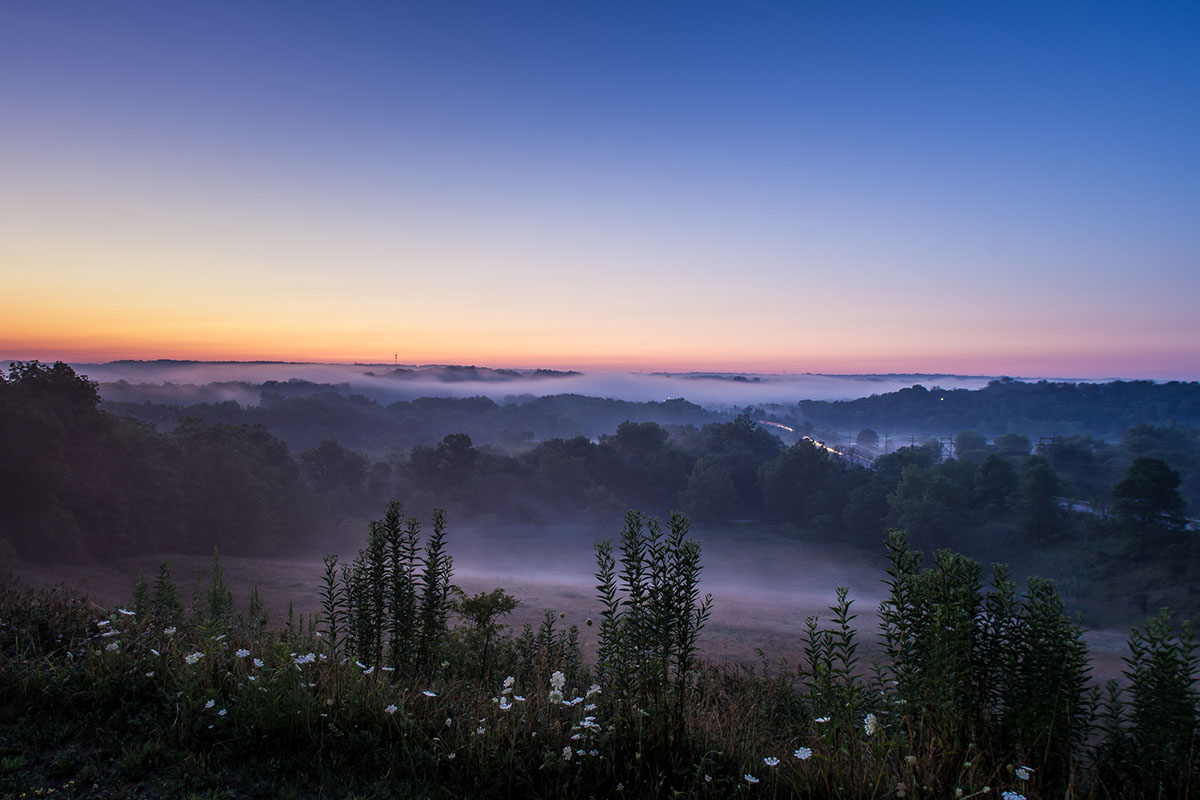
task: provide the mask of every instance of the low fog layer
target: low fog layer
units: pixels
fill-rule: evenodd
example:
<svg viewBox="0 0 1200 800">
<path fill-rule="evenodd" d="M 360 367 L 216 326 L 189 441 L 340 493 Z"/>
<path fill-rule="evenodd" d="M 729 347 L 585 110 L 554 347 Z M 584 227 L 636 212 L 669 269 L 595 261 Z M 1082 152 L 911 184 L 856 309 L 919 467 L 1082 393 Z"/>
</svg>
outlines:
<svg viewBox="0 0 1200 800">
<path fill-rule="evenodd" d="M 138 388 L 141 399 L 180 403 L 235 400 L 243 404 L 258 402 L 257 392 L 247 391 L 241 383 L 298 380 L 337 385 L 383 402 L 421 397 L 459 397 L 486 396 L 497 401 L 520 395 L 576 394 L 633 401 L 658 401 L 681 397 L 707 407 L 742 407 L 755 404 L 792 403 L 802 399 L 844 400 L 891 392 L 919 383 L 947 388 L 981 389 L 993 378 L 986 376 L 926 375 L 865 375 L 572 372 L 436 366 L 354 365 L 260 362 L 232 362 L 121 361 L 102 364 L 72 364 L 76 371 L 104 384 L 168 384 L 150 395 Z M 120 389 L 106 386 L 106 399 L 133 399 L 114 396 Z"/>
</svg>

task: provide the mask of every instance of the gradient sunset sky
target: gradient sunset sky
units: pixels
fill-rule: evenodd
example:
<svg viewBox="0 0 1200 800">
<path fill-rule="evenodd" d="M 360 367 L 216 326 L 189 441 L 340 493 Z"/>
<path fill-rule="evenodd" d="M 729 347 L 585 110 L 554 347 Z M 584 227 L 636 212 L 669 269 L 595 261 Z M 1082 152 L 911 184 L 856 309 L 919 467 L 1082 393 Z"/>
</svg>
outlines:
<svg viewBox="0 0 1200 800">
<path fill-rule="evenodd" d="M 473 363 L 493 366 L 745 371 L 934 372 L 1091 377 L 1200 378 L 1200 6 L 1196 3 L 437 2 L 421 3 L 12 2 L 0 7 L 0 358 L 83 361 L 137 358 Z"/>
</svg>

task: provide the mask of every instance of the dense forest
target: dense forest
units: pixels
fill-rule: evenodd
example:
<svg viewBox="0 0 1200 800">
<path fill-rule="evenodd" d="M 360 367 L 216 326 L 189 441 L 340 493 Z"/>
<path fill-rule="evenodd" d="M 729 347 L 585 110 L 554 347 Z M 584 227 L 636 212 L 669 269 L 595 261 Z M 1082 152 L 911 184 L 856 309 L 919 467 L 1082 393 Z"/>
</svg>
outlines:
<svg viewBox="0 0 1200 800">
<path fill-rule="evenodd" d="M 188 395 L 212 395 L 208 401 L 186 404 L 153 400 L 104 400 L 101 407 L 112 414 L 135 417 L 168 432 L 184 417 L 236 425 L 263 425 L 298 451 L 308 449 L 327 439 L 379 457 L 420 444 L 434 444 L 449 434 L 464 433 L 480 444 L 496 444 L 516 450 L 543 439 L 580 436 L 592 438 L 611 432 L 623 421 L 702 425 L 722 418 L 719 414 L 682 399 L 653 402 L 636 402 L 571 394 L 508 397 L 502 404 L 485 397 L 427 397 L 384 403 L 353 392 L 346 386 L 292 380 L 249 384 L 225 384 L 209 389 L 190 387 Z M 115 397 L 155 397 L 154 387 L 107 384 Z M 258 401 L 252 405 L 215 397 L 230 394 Z"/>
<path fill-rule="evenodd" d="M 1200 382 L 1111 381 L 1103 383 L 1033 382 L 999 379 L 980 390 L 927 388 L 920 386 L 854 400 L 833 402 L 804 400 L 798 403 L 802 417 L 818 425 L 841 430 L 867 428 L 894 430 L 903 425 L 903 431 L 940 435 L 965 429 L 990 436 L 1014 433 L 1035 437 L 1058 435 L 1088 435 L 1108 439 L 1118 438 L 1123 430 L 1138 424 L 1200 426 Z"/>
</svg>

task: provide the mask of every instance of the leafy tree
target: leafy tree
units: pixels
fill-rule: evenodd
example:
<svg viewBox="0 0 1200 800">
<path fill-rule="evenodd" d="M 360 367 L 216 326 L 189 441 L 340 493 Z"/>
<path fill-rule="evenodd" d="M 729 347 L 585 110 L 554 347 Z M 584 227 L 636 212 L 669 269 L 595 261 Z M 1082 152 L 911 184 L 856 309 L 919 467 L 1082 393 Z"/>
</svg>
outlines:
<svg viewBox="0 0 1200 800">
<path fill-rule="evenodd" d="M 1131 463 L 1124 476 L 1112 489 L 1114 508 L 1119 520 L 1127 525 L 1142 528 L 1156 528 L 1166 530 L 1178 530 L 1184 527 L 1184 503 L 1178 491 L 1181 476 L 1165 462 L 1159 459 L 1139 457 Z"/>
<path fill-rule="evenodd" d="M 966 514 L 968 495 L 958 483 L 937 467 L 923 468 L 911 463 L 903 469 L 899 483 L 888 497 L 889 510 L 887 526 L 919 531 L 931 541 L 942 544 L 950 542 L 966 528 Z"/>
<path fill-rule="evenodd" d="M 996 437 L 993 443 L 995 453 L 1003 457 L 1024 457 L 1030 455 L 1032 444 L 1027 436 L 1009 433 Z"/>
<path fill-rule="evenodd" d="M 344 489 L 353 492 L 361 491 L 366 480 L 370 464 L 368 458 L 364 455 L 348 449 L 331 439 L 325 439 L 317 446 L 301 455 L 301 461 L 307 476 L 315 488 L 325 491 Z"/>
<path fill-rule="evenodd" d="M 760 481 L 765 512 L 771 517 L 799 524 L 806 522 L 818 515 L 840 515 L 843 497 L 841 492 L 840 469 L 833 463 L 828 452 L 806 440 L 802 440 L 760 468 Z"/>
<path fill-rule="evenodd" d="M 515 609 L 519 602 L 516 598 L 505 593 L 501 587 L 489 592 L 481 592 L 470 597 L 463 597 L 453 603 L 453 609 L 465 622 L 469 623 L 465 638 L 468 646 L 477 660 L 480 677 L 487 677 L 492 644 L 505 627 L 498 623 L 499 619 L 510 614 Z"/>
<path fill-rule="evenodd" d="M 976 462 L 983 460 L 987 454 L 987 446 L 986 437 L 973 431 L 963 431 L 956 436 L 954 441 L 956 457 L 961 460 L 966 460 Z"/>
<path fill-rule="evenodd" d="M 975 506 L 983 511 L 986 516 L 992 518 L 1000 517 L 1014 506 L 1018 482 L 1017 473 L 1010 460 L 991 453 L 977 469 L 973 497 Z"/>
<path fill-rule="evenodd" d="M 1039 456 L 1031 456 L 1023 463 L 1018 484 L 1017 507 L 1023 527 L 1036 544 L 1045 544 L 1062 530 L 1063 514 L 1057 503 L 1058 479 L 1046 460 Z"/>
<path fill-rule="evenodd" d="M 709 454 L 700 459 L 693 468 L 680 499 L 683 506 L 689 517 L 701 522 L 716 522 L 729 519 L 736 512 L 738 505 L 738 498 L 731 474 L 723 459 L 714 454 Z"/>
<path fill-rule="evenodd" d="M 873 449 L 878 446 L 880 437 L 877 432 L 869 428 L 864 428 L 858 432 L 856 439 L 856 444 L 860 447 Z"/>
</svg>

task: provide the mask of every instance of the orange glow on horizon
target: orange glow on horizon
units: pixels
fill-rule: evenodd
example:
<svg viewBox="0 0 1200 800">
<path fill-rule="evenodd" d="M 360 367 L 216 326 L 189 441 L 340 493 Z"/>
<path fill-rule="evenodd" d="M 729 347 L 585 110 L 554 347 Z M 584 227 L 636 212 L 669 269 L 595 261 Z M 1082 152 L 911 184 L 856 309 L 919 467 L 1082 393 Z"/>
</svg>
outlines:
<svg viewBox="0 0 1200 800">
<path fill-rule="evenodd" d="M 542 368 L 585 371 L 870 374 L 948 374 L 1078 378 L 1129 377 L 1186 378 L 1198 371 L 1183 348 L 1149 361 L 1138 352 L 1042 353 L 1017 357 L 1000 353 L 937 353 L 923 354 L 828 352 L 802 357 L 776 349 L 743 355 L 729 352 L 713 353 L 662 350 L 655 352 L 605 352 L 602 345 L 572 352 L 564 348 L 548 348 L 542 352 L 507 350 L 500 346 L 469 343 L 455 347 L 449 342 L 406 348 L 379 348 L 349 347 L 339 342 L 315 342 L 296 339 L 284 347 L 266 337 L 213 336 L 209 339 L 190 338 L 146 340 L 131 330 L 102 338 L 63 331 L 50 335 L 0 338 L 0 356 L 6 359 L 100 363 L 119 360 L 242 361 L 345 364 L 392 364 L 395 357 L 399 364 L 468 364 L 499 368 L 530 369 Z"/>
</svg>

